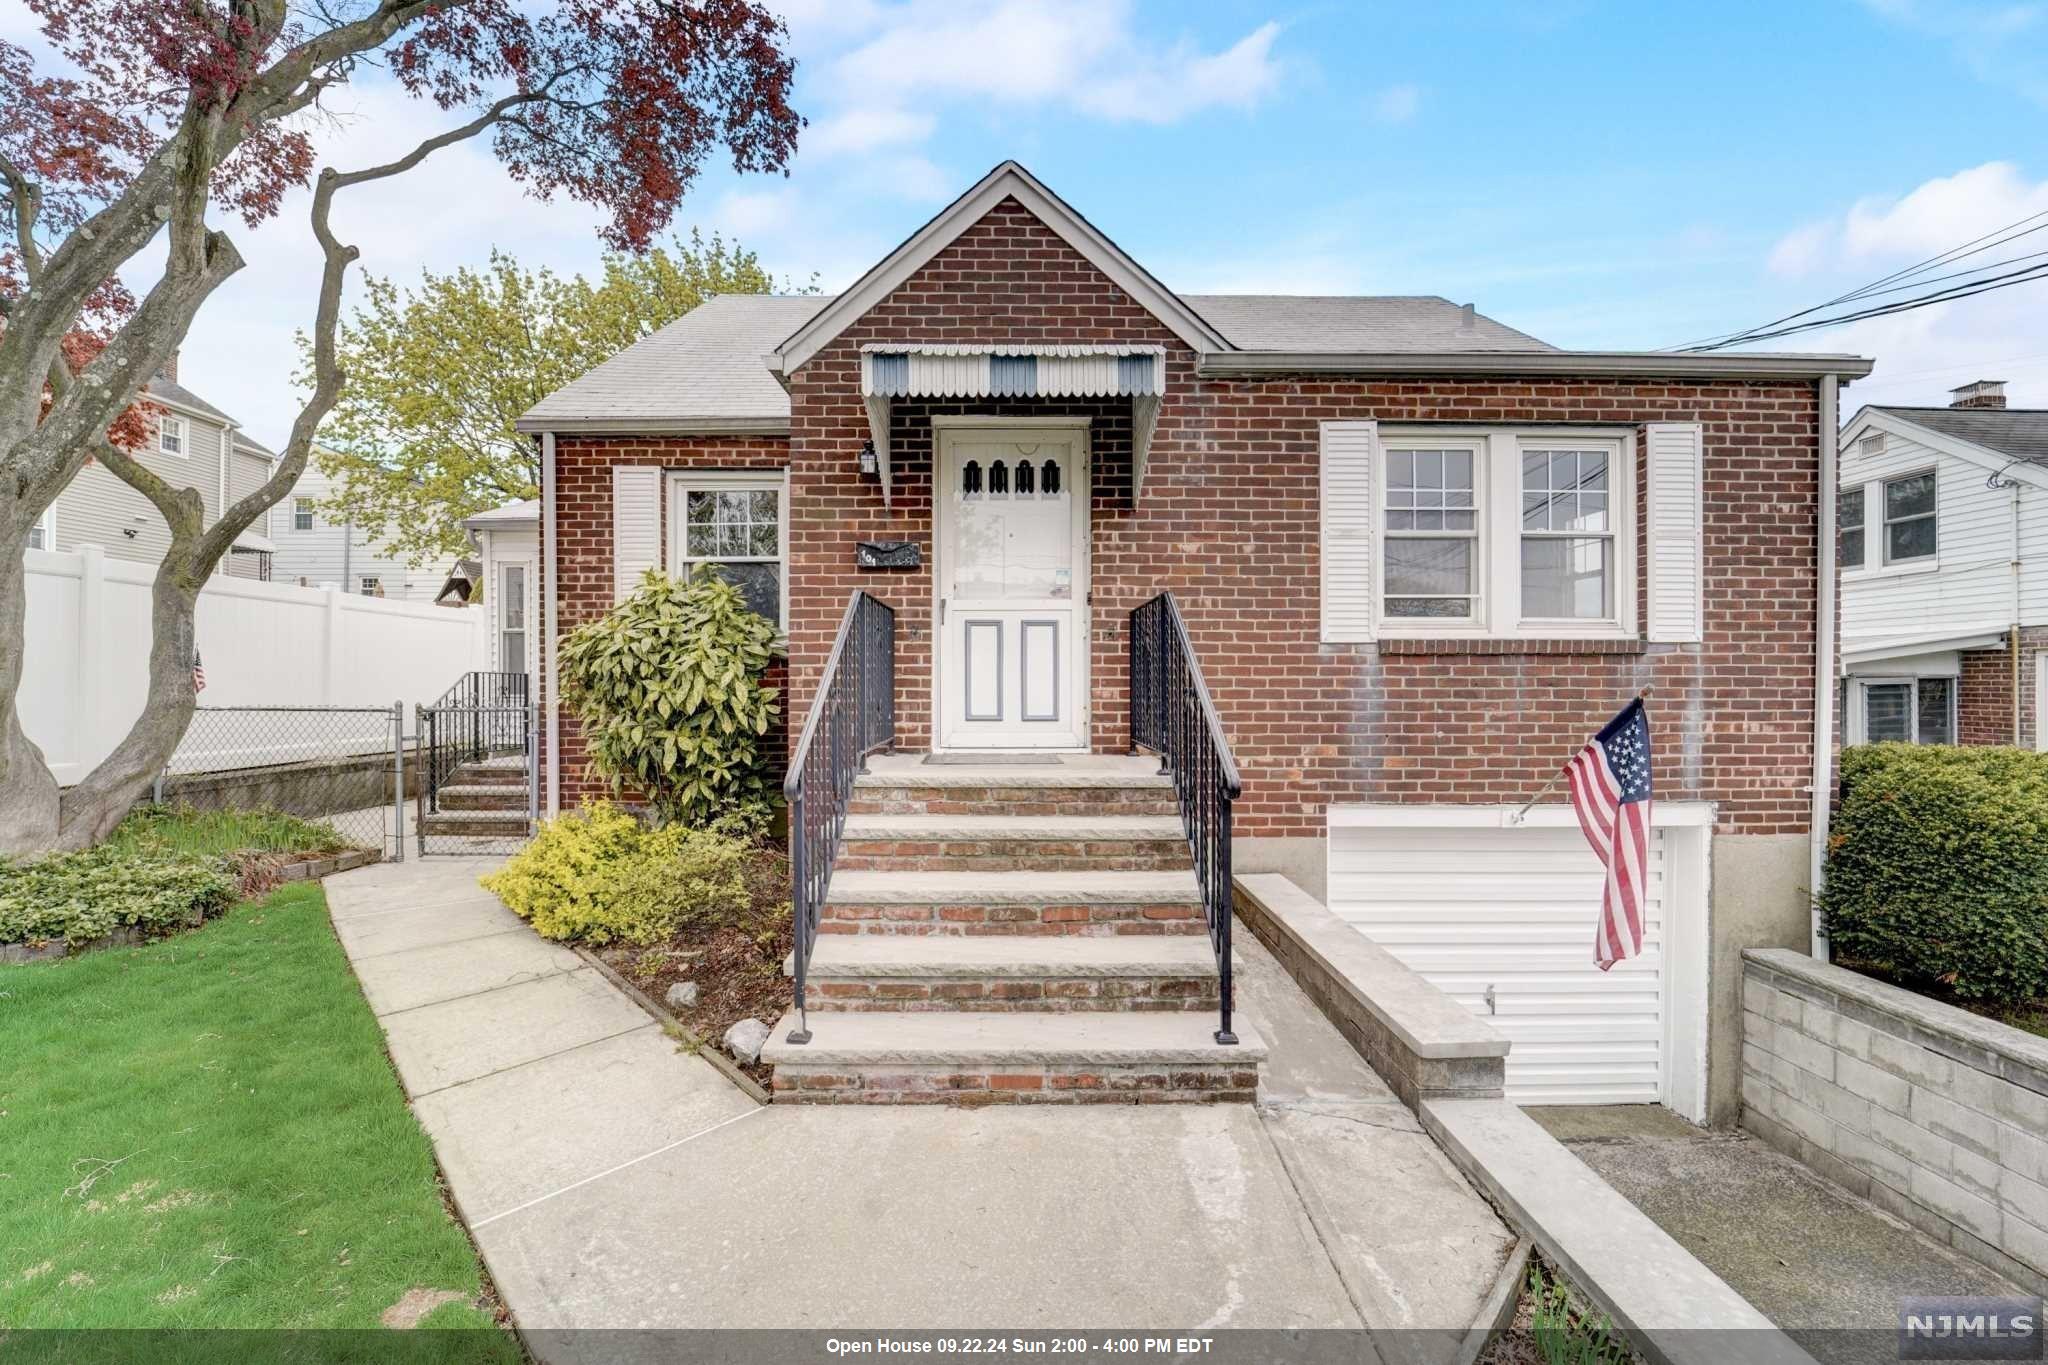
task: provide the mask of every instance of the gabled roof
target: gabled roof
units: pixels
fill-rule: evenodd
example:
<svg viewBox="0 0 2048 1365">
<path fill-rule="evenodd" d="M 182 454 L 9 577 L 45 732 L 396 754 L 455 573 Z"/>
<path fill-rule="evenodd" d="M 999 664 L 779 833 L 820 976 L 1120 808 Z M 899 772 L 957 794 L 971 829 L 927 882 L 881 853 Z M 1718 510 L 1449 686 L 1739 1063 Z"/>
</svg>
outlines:
<svg viewBox="0 0 2048 1365">
<path fill-rule="evenodd" d="M 151 397 L 207 417 L 228 426 L 236 425 L 235 419 L 175 381 L 156 374 L 143 387 L 145 393 Z"/>
<path fill-rule="evenodd" d="M 2048 467 L 2048 409 L 1967 409 L 1886 405 L 1872 405 L 1867 411 L 1885 413 L 1909 424 L 2010 457 Z"/>
<path fill-rule="evenodd" d="M 1550 345 L 1440 296 L 1187 295 L 1180 296 L 1225 335 L 1235 349 L 1250 351 L 1323 351 L 1401 353 L 1555 351 Z"/>
<path fill-rule="evenodd" d="M 781 434 L 788 432 L 788 395 L 761 359 L 787 334 L 834 301 L 828 295 L 717 295 L 543 399 L 515 423 L 520 432 L 673 431 Z"/>
<path fill-rule="evenodd" d="M 1168 289 L 1088 221 L 1013 160 L 1005 160 L 774 348 L 776 365 L 784 375 L 794 371 L 1005 199 L 1013 198 L 1197 352 L 1229 348 L 1230 342 L 1185 301 Z"/>
</svg>

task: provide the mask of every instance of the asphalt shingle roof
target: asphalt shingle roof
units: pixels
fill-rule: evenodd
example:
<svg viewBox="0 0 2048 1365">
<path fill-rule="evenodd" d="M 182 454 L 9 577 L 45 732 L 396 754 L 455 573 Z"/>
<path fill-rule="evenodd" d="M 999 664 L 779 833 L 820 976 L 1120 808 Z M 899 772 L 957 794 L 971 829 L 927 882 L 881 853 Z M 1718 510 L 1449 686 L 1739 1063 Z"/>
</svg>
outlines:
<svg viewBox="0 0 2048 1365">
<path fill-rule="evenodd" d="M 822 295 L 723 295 L 709 300 L 542 399 L 521 420 L 542 427 L 549 421 L 615 420 L 626 429 L 639 422 L 787 420 L 788 396 L 762 359 L 832 299 Z"/>
<path fill-rule="evenodd" d="M 151 378 L 144 386 L 144 392 L 205 414 L 226 425 L 234 425 L 234 419 L 173 380 L 158 375 Z"/>
<path fill-rule="evenodd" d="M 2048 409 L 1968 409 L 1874 405 L 1872 411 L 1883 412 L 1948 437 L 1965 441 L 2032 463 L 2048 465 Z"/>
<path fill-rule="evenodd" d="M 1475 311 L 1470 329 L 1464 327 L 1464 308 L 1440 296 L 1181 295 L 1184 300 L 1240 350 L 1362 353 L 1551 351 L 1556 348 Z"/>
<path fill-rule="evenodd" d="M 788 395 L 762 360 L 834 299 L 827 295 L 733 295 L 715 297 L 547 396 L 521 418 L 522 426 L 543 431 L 550 422 L 615 424 L 623 430 L 642 423 L 787 421 Z M 1467 328 L 1462 307 L 1438 296 L 1387 296 L 1185 295 L 1184 300 L 1238 348 L 1250 351 L 1303 351 L 1387 353 L 1551 351 L 1556 348 L 1478 313 Z"/>
</svg>

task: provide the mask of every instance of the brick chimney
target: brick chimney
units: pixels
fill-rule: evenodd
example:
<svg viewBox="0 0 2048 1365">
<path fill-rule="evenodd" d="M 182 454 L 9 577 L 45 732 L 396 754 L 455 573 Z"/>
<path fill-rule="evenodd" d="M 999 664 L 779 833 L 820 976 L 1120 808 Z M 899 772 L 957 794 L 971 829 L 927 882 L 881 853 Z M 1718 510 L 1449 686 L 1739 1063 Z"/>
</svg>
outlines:
<svg viewBox="0 0 2048 1365">
<path fill-rule="evenodd" d="M 1951 390 L 1951 409 L 2003 409 L 2007 406 L 2004 392 L 2005 381 L 1989 380 L 1978 380 Z"/>
<path fill-rule="evenodd" d="M 178 373 L 179 351 L 175 349 L 160 367 L 157 376 L 172 383 L 178 382 Z"/>
</svg>

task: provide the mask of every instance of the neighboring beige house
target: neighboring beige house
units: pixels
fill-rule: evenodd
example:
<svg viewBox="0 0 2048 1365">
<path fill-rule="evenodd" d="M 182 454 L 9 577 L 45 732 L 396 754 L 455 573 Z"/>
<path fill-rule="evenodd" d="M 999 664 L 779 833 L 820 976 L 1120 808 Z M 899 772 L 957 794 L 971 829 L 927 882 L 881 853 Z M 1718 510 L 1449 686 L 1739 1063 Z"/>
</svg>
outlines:
<svg viewBox="0 0 2048 1365">
<path fill-rule="evenodd" d="M 163 409 L 145 446 L 135 454 L 144 465 L 179 486 L 198 490 L 208 525 L 218 518 L 223 506 L 253 490 L 268 478 L 278 456 L 242 432 L 237 421 L 178 383 L 176 356 L 144 387 L 150 401 Z M 147 498 L 97 462 L 89 462 L 51 505 L 30 537 L 30 548 L 68 551 L 88 543 L 100 545 L 110 557 L 148 563 L 160 562 L 170 543 L 169 527 Z M 216 571 L 248 578 L 270 578 L 270 545 L 261 520 L 242 535 Z"/>
<path fill-rule="evenodd" d="M 291 493 L 271 509 L 268 535 L 277 547 L 272 571 L 278 581 L 316 587 L 335 585 L 353 593 L 402 600 L 433 602 L 448 578 L 446 563 L 413 564 L 388 547 L 375 542 L 367 531 L 346 520 L 335 518 L 320 506 L 333 492 L 333 482 L 320 466 L 321 457 L 329 452 L 316 444 L 312 458 Z"/>
</svg>

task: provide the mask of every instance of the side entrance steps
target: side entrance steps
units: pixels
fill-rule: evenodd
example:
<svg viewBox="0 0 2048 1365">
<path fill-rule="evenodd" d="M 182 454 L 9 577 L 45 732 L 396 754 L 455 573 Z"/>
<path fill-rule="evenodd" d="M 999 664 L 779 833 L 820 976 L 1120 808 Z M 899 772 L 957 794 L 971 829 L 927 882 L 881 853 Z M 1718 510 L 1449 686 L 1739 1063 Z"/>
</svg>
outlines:
<svg viewBox="0 0 2048 1365">
<path fill-rule="evenodd" d="M 932 767 L 909 755 L 880 758 L 859 778 L 806 979 L 811 1042 L 791 1045 L 794 1012 L 779 1023 L 765 1049 L 780 1103 L 1212 1102 L 1253 1100 L 1266 1050 L 1255 1028 L 1239 1014 L 1236 1045 L 1216 1043 L 1219 974 L 1171 784 L 1151 761 L 1103 758 L 1050 767 Z"/>
<path fill-rule="evenodd" d="M 515 840 L 530 836 L 529 776 L 523 756 L 469 761 L 458 766 L 434 793 L 437 809 L 420 817 L 421 831 L 430 836 L 455 836 Z"/>
</svg>

